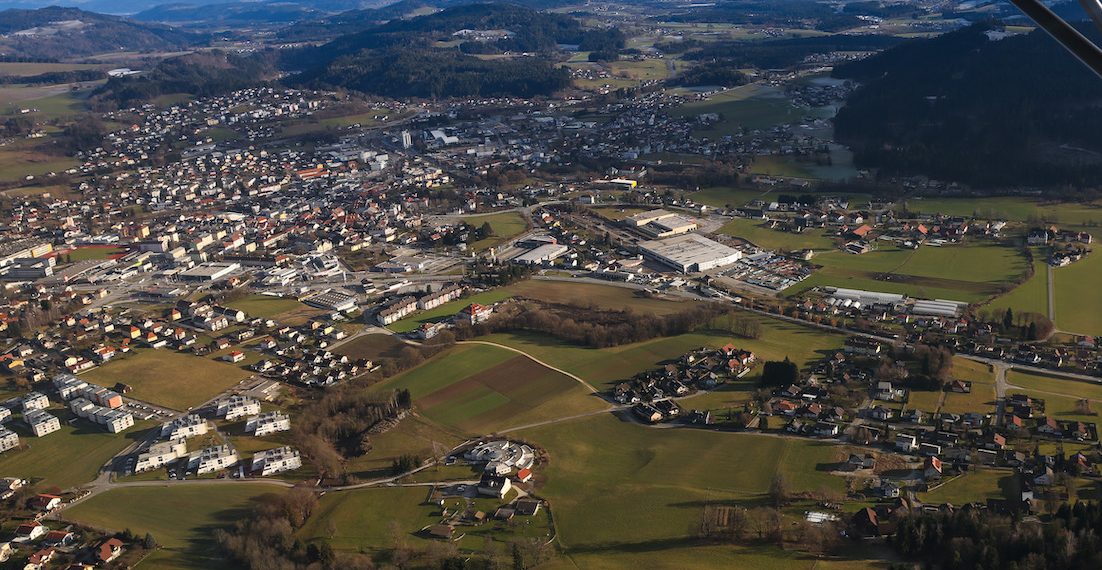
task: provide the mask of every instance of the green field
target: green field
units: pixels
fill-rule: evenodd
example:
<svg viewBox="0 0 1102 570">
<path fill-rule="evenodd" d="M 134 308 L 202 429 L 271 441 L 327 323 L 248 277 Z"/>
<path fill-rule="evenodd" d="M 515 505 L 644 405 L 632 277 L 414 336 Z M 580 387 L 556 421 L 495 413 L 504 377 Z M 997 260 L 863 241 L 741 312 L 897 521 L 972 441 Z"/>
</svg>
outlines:
<svg viewBox="0 0 1102 570">
<path fill-rule="evenodd" d="M 810 169 L 808 164 L 798 161 L 790 157 L 768 155 L 756 156 L 750 169 L 752 174 L 790 178 L 815 178 L 814 173 Z"/>
<path fill-rule="evenodd" d="M 346 465 L 347 471 L 362 480 L 376 479 L 392 475 L 393 460 L 404 454 L 413 454 L 423 458 L 440 457 L 455 446 L 464 441 L 465 437 L 459 431 L 434 423 L 418 413 L 403 420 L 395 427 L 381 434 L 371 436 L 373 447 L 369 454 L 349 459 Z"/>
<path fill-rule="evenodd" d="M 25 139 L 0 148 L 0 181 L 10 181 L 21 180 L 28 176 L 38 177 L 50 173 L 60 173 L 77 165 L 77 161 L 70 157 L 53 154 L 52 149 Z"/>
<path fill-rule="evenodd" d="M 437 506 L 425 503 L 430 487 L 399 487 L 395 488 L 370 488 L 353 491 L 329 493 L 321 499 L 315 513 L 298 533 L 298 537 L 306 541 L 322 539 L 328 540 L 333 547 L 340 550 L 374 550 L 393 547 L 395 534 L 406 542 L 416 539 L 411 535 L 423 527 L 438 522 L 431 515 L 439 510 Z"/>
<path fill-rule="evenodd" d="M 199 569 L 235 567 L 218 549 L 213 540 L 214 528 L 229 527 L 249 513 L 257 498 L 263 495 L 283 492 L 284 488 L 258 484 L 194 485 L 122 488 L 107 491 L 65 511 L 65 519 L 101 529 L 118 531 L 128 528 L 140 536 L 147 532 L 151 533 L 164 550 L 143 561 L 141 568 Z"/>
<path fill-rule="evenodd" d="M 992 300 L 986 307 L 994 311 L 1003 312 L 1008 308 L 1012 309 L 1016 315 L 1029 312 L 1044 315 L 1048 315 L 1048 266 L 1044 259 L 1045 253 L 1035 250 L 1033 263 L 1034 275 L 1024 283 L 1007 293 Z"/>
<path fill-rule="evenodd" d="M 54 409 L 49 412 L 62 420 L 61 430 L 42 437 L 34 437 L 21 421 L 9 423 L 9 427 L 19 433 L 24 449 L 6 451 L 0 457 L 0 472 L 28 479 L 42 479 L 43 488 L 57 487 L 64 489 L 78 486 L 94 480 L 102 467 L 114 456 L 143 435 L 143 430 L 149 427 L 149 422 L 140 422 L 122 434 L 112 434 L 105 432 L 102 428 L 84 420 L 76 420 L 72 425 L 66 422 L 75 417 L 67 410 Z"/>
<path fill-rule="evenodd" d="M 472 433 L 479 434 L 533 422 L 601 410 L 607 406 L 577 382 L 511 351 L 487 345 L 462 345 L 434 358 L 421 366 L 377 385 L 381 390 L 409 389 L 417 408 L 430 420 Z"/>
<path fill-rule="evenodd" d="M 788 122 L 799 121 L 803 113 L 791 104 L 787 97 L 776 89 L 755 84 L 749 84 L 714 95 L 707 100 L 690 102 L 672 111 L 683 116 L 692 116 L 710 113 L 719 113 L 720 121 L 708 127 L 694 130 L 694 135 L 714 139 L 736 133 L 740 127 L 750 130 L 761 129 Z"/>
<path fill-rule="evenodd" d="M 1102 385 L 1017 370 L 1007 372 L 1008 393 L 1027 393 L 1032 397 L 1045 400 L 1045 415 L 1050 415 L 1061 421 L 1081 421 L 1087 423 L 1101 423 L 1098 415 L 1102 410 Z M 1076 402 L 1081 399 L 1088 399 L 1095 415 L 1081 414 L 1076 411 Z"/>
<path fill-rule="evenodd" d="M 644 370 L 657 367 L 665 361 L 678 358 L 689 351 L 704 346 L 718 347 L 730 342 L 740 347 L 754 351 L 759 360 L 780 360 L 786 356 L 803 365 L 841 347 L 845 338 L 841 336 L 794 324 L 762 317 L 762 335 L 757 339 L 741 339 L 722 330 L 708 330 L 603 349 L 584 348 L 541 335 L 519 333 L 490 335 L 482 338 L 519 349 L 551 365 L 577 375 L 597 386 L 601 384 L 611 385 Z M 756 367 L 744 380 L 756 380 L 760 375 L 761 367 Z M 741 318 L 753 318 L 740 313 Z"/>
<path fill-rule="evenodd" d="M 994 197 L 990 198 L 926 198 L 909 200 L 906 205 L 911 212 L 967 216 L 977 215 L 984 218 L 1001 219 L 1024 222 L 1029 221 L 1053 223 L 1071 227 L 1097 226 L 1102 223 L 1102 203 L 1047 202 L 1025 197 Z"/>
<path fill-rule="evenodd" d="M 209 400 L 248 377 L 251 373 L 236 366 L 208 358 L 162 349 L 143 349 L 127 355 L 115 357 L 112 361 L 83 375 L 87 381 L 111 387 L 118 382 L 129 384 L 135 390 L 127 396 L 181 411 L 188 410 Z"/>
<path fill-rule="evenodd" d="M 920 494 L 919 497 L 922 502 L 936 504 L 950 503 L 957 506 L 973 502 L 985 503 L 988 498 L 1001 499 L 1009 499 L 1019 496 L 1017 489 L 1017 475 L 1010 470 L 979 469 L 948 481 L 931 492 Z"/>
<path fill-rule="evenodd" d="M 593 552 L 571 552 L 544 565 L 538 566 L 539 570 L 574 570 L 581 568 L 596 570 L 627 570 L 643 568 L 650 570 L 708 570 L 716 568 L 771 570 L 861 570 L 885 568 L 887 564 L 879 560 L 853 559 L 826 559 L 810 556 L 800 552 L 768 546 L 708 545 L 697 545 L 688 543 L 683 546 L 672 546 L 656 551 L 648 547 L 612 551 L 604 550 Z"/>
<path fill-rule="evenodd" d="M 282 314 L 303 309 L 308 307 L 294 298 L 278 297 L 256 294 L 240 299 L 225 303 L 228 307 L 245 312 L 251 318 L 272 318 Z"/>
<path fill-rule="evenodd" d="M 824 468 L 833 462 L 837 448 L 829 443 L 790 438 L 684 429 L 648 429 L 607 414 L 523 431 L 522 436 L 546 448 L 552 459 L 545 469 L 546 483 L 540 493 L 551 501 L 561 543 L 569 554 L 574 548 L 599 554 L 602 550 L 661 549 L 656 542 L 685 540 L 699 519 L 704 502 L 752 502 L 765 497 L 775 473 L 782 472 L 794 490 L 843 489 L 844 481 L 827 473 Z"/>
<path fill-rule="evenodd" d="M 769 194 L 760 190 L 725 187 L 709 187 L 687 195 L 692 201 L 716 207 L 728 207 L 737 208 L 745 205 L 749 202 L 756 199 L 765 199 Z"/>
<path fill-rule="evenodd" d="M 382 357 L 398 358 L 401 349 L 407 345 L 394 336 L 387 334 L 366 334 L 350 341 L 342 343 L 331 349 L 334 353 L 345 355 L 353 359 L 361 359 L 376 360 Z"/>
<path fill-rule="evenodd" d="M 961 414 L 969 412 L 990 413 L 994 411 L 996 395 L 995 389 L 994 374 L 989 365 L 969 360 L 958 356 L 954 358 L 951 378 L 972 381 L 972 391 L 966 394 L 947 392 L 941 411 Z"/>
<path fill-rule="evenodd" d="M 103 68 L 103 65 L 71 63 L 51 63 L 29 62 L 0 62 L 0 76 L 27 77 L 48 73 L 73 71 Z"/>
<path fill-rule="evenodd" d="M 89 247 L 80 247 L 66 254 L 73 262 L 91 260 L 102 260 L 113 256 L 125 254 L 125 250 L 110 246 L 106 247 L 91 246 Z"/>
<path fill-rule="evenodd" d="M 505 212 L 503 213 L 481 216 L 474 216 L 464 219 L 464 223 L 476 228 L 481 228 L 484 224 L 489 223 L 493 231 L 493 235 L 470 244 L 471 250 L 476 252 L 485 250 L 499 245 L 524 232 L 528 227 L 526 222 L 522 216 L 515 212 Z"/>
<path fill-rule="evenodd" d="M 825 230 L 818 228 L 810 229 L 800 234 L 784 231 L 779 231 L 766 227 L 761 220 L 753 220 L 742 218 L 735 218 L 723 226 L 718 232 L 728 235 L 744 239 L 761 248 L 790 251 L 802 249 L 827 250 L 833 250 L 835 246 L 834 239 L 825 235 Z"/>
<path fill-rule="evenodd" d="M 832 251 L 816 256 L 813 263 L 823 266 L 809 278 L 786 292 L 790 294 L 799 293 L 816 286 L 836 286 L 910 295 L 919 297 L 947 299 L 970 302 L 978 302 L 995 294 L 1000 286 L 1020 275 L 1025 269 L 1025 260 L 1015 248 L 987 242 L 939 247 L 925 246 L 915 250 L 900 249 L 883 244 L 877 250 L 861 255 L 855 255 L 840 251 Z M 879 274 L 893 274 L 892 280 L 875 279 Z"/>
<path fill-rule="evenodd" d="M 1055 321 L 1058 330 L 1079 334 L 1102 335 L 1102 294 L 1099 294 L 1098 285 L 1102 280 L 1102 252 L 1097 251 L 1097 246 L 1094 251 L 1081 260 L 1070 265 L 1054 270 L 1055 298 Z"/>
</svg>

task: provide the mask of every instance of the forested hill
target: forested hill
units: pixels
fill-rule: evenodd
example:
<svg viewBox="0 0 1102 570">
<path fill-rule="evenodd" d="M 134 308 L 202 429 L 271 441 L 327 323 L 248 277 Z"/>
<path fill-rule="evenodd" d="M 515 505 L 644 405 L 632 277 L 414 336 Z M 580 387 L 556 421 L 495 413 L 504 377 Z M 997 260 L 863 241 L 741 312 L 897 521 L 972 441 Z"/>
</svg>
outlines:
<svg viewBox="0 0 1102 570">
<path fill-rule="evenodd" d="M 624 35 L 617 30 L 584 30 L 576 19 L 566 15 L 545 13 L 516 5 L 500 4 L 475 4 L 461 6 L 406 20 L 395 20 L 365 31 L 340 37 L 319 48 L 306 48 L 285 62 L 298 73 L 294 78 L 295 84 L 321 88 L 340 87 L 389 96 L 441 97 L 464 96 L 532 96 L 550 93 L 569 85 L 568 71 L 554 66 L 549 55 L 559 43 L 581 44 L 584 48 L 616 50 L 623 47 Z M 459 38 L 452 35 L 459 30 L 508 31 L 503 37 Z M 472 54 L 509 54 L 503 59 L 481 59 Z M 440 42 L 449 42 L 449 47 L 441 47 Z"/>
<path fill-rule="evenodd" d="M 93 13 L 74 8 L 49 7 L 36 10 L 24 10 L 16 9 L 0 11 L 0 52 L 9 57 L 44 59 L 77 57 L 115 51 L 173 51 L 203 43 L 206 37 L 181 31 L 166 26 L 136 22 L 122 18 Z"/>
<path fill-rule="evenodd" d="M 1001 38 L 993 24 L 979 24 L 932 39 L 907 42 L 864 60 L 836 67 L 833 75 L 862 83 L 835 119 L 838 139 L 853 148 L 860 167 L 877 167 L 890 174 L 923 174 L 941 179 L 965 182 L 977 187 L 1012 186 L 1048 186 L 1102 187 L 1102 81 L 1041 31 Z"/>
</svg>

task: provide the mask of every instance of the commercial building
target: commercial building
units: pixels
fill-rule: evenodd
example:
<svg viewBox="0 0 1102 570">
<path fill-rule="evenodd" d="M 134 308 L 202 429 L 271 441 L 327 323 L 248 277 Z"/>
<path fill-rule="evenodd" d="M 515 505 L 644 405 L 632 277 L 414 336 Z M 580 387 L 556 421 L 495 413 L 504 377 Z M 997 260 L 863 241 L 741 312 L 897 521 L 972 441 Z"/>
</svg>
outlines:
<svg viewBox="0 0 1102 570">
<path fill-rule="evenodd" d="M 302 465 L 300 454 L 297 450 L 291 447 L 282 447 L 256 453 L 253 457 L 250 471 L 255 475 L 266 476 L 281 472 L 294 470 L 300 468 Z"/>
<path fill-rule="evenodd" d="M 356 297 L 352 294 L 342 290 L 336 289 L 330 289 L 309 296 L 303 299 L 303 303 L 314 307 L 332 311 L 345 312 L 353 311 L 356 307 Z"/>
<path fill-rule="evenodd" d="M 137 473 L 161 468 L 187 455 L 186 440 L 182 439 L 154 443 L 144 452 L 138 455 L 134 468 L 134 472 Z"/>
<path fill-rule="evenodd" d="M 538 247 L 516 257 L 513 261 L 523 264 L 534 265 L 546 263 L 550 262 L 566 254 L 569 250 L 568 245 L 558 244 L 547 244 Z"/>
<path fill-rule="evenodd" d="M 211 282 L 220 280 L 240 270 L 241 268 L 240 264 L 234 262 L 212 263 L 201 264 L 191 269 L 184 271 L 179 274 L 179 278 L 186 281 Z"/>
<path fill-rule="evenodd" d="M 742 252 L 697 234 L 688 234 L 668 239 L 642 242 L 639 247 L 645 256 L 670 266 L 683 273 L 702 272 L 735 263 L 742 257 Z"/>
</svg>

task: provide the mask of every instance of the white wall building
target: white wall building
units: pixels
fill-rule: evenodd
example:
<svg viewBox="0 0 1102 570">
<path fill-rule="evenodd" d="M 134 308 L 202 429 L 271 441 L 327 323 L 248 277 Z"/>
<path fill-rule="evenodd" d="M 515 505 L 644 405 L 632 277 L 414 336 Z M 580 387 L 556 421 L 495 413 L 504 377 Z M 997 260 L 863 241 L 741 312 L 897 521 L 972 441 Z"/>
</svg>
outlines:
<svg viewBox="0 0 1102 570">
<path fill-rule="evenodd" d="M 296 449 L 289 447 L 282 447 L 261 452 L 254 455 L 251 466 L 251 472 L 263 476 L 268 476 L 276 473 L 293 470 L 300 468 L 302 464 L 300 454 Z"/>
</svg>

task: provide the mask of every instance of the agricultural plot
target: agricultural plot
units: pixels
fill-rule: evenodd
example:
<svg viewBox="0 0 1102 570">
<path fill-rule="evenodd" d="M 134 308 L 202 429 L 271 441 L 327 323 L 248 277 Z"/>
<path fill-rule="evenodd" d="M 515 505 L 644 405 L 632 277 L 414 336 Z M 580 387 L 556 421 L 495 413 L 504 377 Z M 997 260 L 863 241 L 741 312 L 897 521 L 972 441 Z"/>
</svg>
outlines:
<svg viewBox="0 0 1102 570">
<path fill-rule="evenodd" d="M 695 202 L 715 207 L 728 207 L 737 208 L 745 205 L 749 202 L 756 199 L 765 199 L 770 194 L 754 189 L 746 189 L 726 187 L 710 187 L 692 193 L 687 196 Z"/>
<path fill-rule="evenodd" d="M 1048 315 L 1048 273 L 1043 252 L 1035 250 L 1033 266 L 1034 274 L 1027 281 L 1007 293 L 992 300 L 986 307 L 993 311 L 1004 312 L 1008 308 L 1012 309 L 1015 314 L 1033 313 Z"/>
<path fill-rule="evenodd" d="M 71 423 L 67 421 L 76 417 L 67 410 L 55 409 L 49 412 L 61 419 L 61 430 L 40 438 L 33 436 L 21 421 L 11 422 L 7 426 L 19 434 L 24 448 L 5 452 L 0 457 L 0 472 L 16 474 L 27 479 L 40 479 L 44 488 L 57 487 L 65 490 L 93 481 L 103 466 L 116 454 L 144 435 L 144 430 L 150 426 L 150 422 L 140 422 L 122 434 L 107 433 L 100 426 L 78 419 Z"/>
<path fill-rule="evenodd" d="M 1095 251 L 1081 260 L 1070 265 L 1054 270 L 1055 300 L 1055 319 L 1057 326 L 1061 331 L 1089 335 L 1102 335 L 1102 297 L 1098 290 L 1098 283 L 1102 282 L 1102 251 L 1095 245 Z"/>
<path fill-rule="evenodd" d="M 1014 279 L 1024 271 L 1026 261 L 1014 248 L 986 242 L 941 247 L 925 246 L 913 251 L 887 246 L 863 255 L 855 255 L 840 251 L 833 251 L 817 256 L 812 262 L 823 266 L 809 278 L 790 290 L 790 294 L 802 292 L 816 286 L 846 287 L 902 294 L 928 298 L 939 298 L 970 302 L 980 301 L 996 294 L 999 286 Z"/>
<path fill-rule="evenodd" d="M 105 365 L 87 372 L 83 377 L 90 382 L 109 386 L 121 381 L 133 387 L 130 397 L 181 411 L 190 409 L 211 399 L 250 376 L 249 372 L 233 365 L 194 355 L 166 350 L 145 349 L 116 358 Z"/>
<path fill-rule="evenodd" d="M 144 561 L 141 567 L 180 569 L 216 569 L 237 567 L 226 559 L 215 543 L 212 531 L 216 528 L 226 528 L 247 515 L 263 495 L 284 493 L 284 488 L 259 484 L 140 487 L 114 489 L 93 497 L 65 511 L 65 519 L 105 530 L 118 531 L 128 528 L 140 536 L 147 532 L 151 533 L 163 549 Z"/>
<path fill-rule="evenodd" d="M 991 198 L 926 198 L 909 200 L 906 204 L 910 211 L 923 213 L 968 216 L 977 215 L 984 218 L 995 219 L 1003 219 L 1022 222 L 1033 221 L 1058 224 L 1062 226 L 1082 228 L 1088 230 L 1102 223 L 1102 203 L 1047 202 L 1025 197 L 993 197 Z"/>
<path fill-rule="evenodd" d="M 339 345 L 331 349 L 334 353 L 345 355 L 352 359 L 361 359 L 376 360 L 382 357 L 397 358 L 402 348 L 407 345 L 390 334 L 367 334 Z"/>
<path fill-rule="evenodd" d="M 946 393 L 941 411 L 961 414 L 969 412 L 988 413 L 994 411 L 996 395 L 995 391 L 994 374 L 989 365 L 973 361 L 960 357 L 954 357 L 952 377 L 956 379 L 972 381 L 972 388 L 970 393 L 966 394 L 951 392 Z"/>
<path fill-rule="evenodd" d="M 985 503 L 987 499 L 1011 499 L 1015 497 L 1020 497 L 1016 474 L 1011 470 L 977 469 L 962 476 L 949 480 L 935 490 L 919 495 L 921 502 L 934 504 L 951 503 L 958 506 L 973 502 Z"/>
<path fill-rule="evenodd" d="M 767 155 L 756 157 L 749 171 L 753 174 L 791 178 L 817 178 L 814 174 L 807 163 L 801 162 L 789 157 L 785 157 Z"/>
<path fill-rule="evenodd" d="M 710 570 L 716 568 L 750 568 L 764 570 L 857 570 L 882 569 L 888 566 L 883 561 L 860 558 L 823 559 L 792 550 L 784 550 L 768 546 L 741 546 L 733 545 L 713 546 L 688 544 L 658 548 L 648 545 L 644 548 L 634 551 L 630 549 L 616 550 L 603 549 L 596 552 L 569 552 L 545 565 L 541 566 L 541 570 L 575 570 L 579 568 L 598 570 L 621 570 L 627 568 L 646 568 L 650 570 Z"/>
<path fill-rule="evenodd" d="M 30 176 L 38 177 L 50 173 L 60 173 L 77 165 L 76 161 L 69 157 L 56 155 L 46 151 L 43 147 L 31 144 L 24 140 L 8 145 L 0 150 L 0 181 L 14 181 Z"/>
<path fill-rule="evenodd" d="M 404 541 L 415 540 L 410 535 L 425 526 L 437 522 L 432 516 L 434 512 L 439 512 L 439 507 L 426 502 L 430 487 L 398 487 L 394 488 L 369 488 L 346 492 L 329 493 L 321 499 L 314 513 L 298 533 L 298 538 L 307 541 L 326 539 L 335 549 L 357 551 L 377 551 L 392 547 L 395 535 Z"/>
<path fill-rule="evenodd" d="M 430 420 L 473 433 L 484 433 L 525 423 L 599 410 L 605 407 L 604 403 L 574 380 L 547 368 L 525 357 L 504 349 L 482 345 L 464 345 L 427 363 L 421 367 L 380 384 L 380 389 L 410 389 L 416 407 Z"/>
<path fill-rule="evenodd" d="M 1098 415 L 1102 407 L 1102 386 L 1095 384 L 1034 373 L 1012 370 L 1007 373 L 1008 393 L 1026 393 L 1032 397 L 1045 400 L 1045 413 L 1061 421 L 1079 421 L 1087 423 L 1101 423 Z M 1079 408 L 1078 400 L 1087 399 L 1091 408 L 1088 414 Z"/>
<path fill-rule="evenodd" d="M 488 222 L 494 234 L 470 244 L 471 249 L 476 252 L 488 249 L 504 243 L 527 230 L 527 223 L 521 215 L 515 212 L 506 212 L 497 214 L 470 217 L 462 220 L 467 224 L 478 229 Z"/>
<path fill-rule="evenodd" d="M 749 84 L 719 93 L 705 100 L 688 103 L 672 111 L 683 116 L 693 116 L 702 114 L 715 113 L 720 115 L 720 121 L 707 127 L 694 130 L 694 135 L 715 139 L 734 134 L 741 128 L 751 130 L 767 128 L 779 124 L 800 120 L 802 113 L 778 90 L 756 84 Z"/>
<path fill-rule="evenodd" d="M 392 474 L 393 461 L 404 454 L 412 454 L 422 458 L 439 457 L 463 441 L 465 437 L 455 429 L 445 427 L 435 423 L 420 415 L 413 415 L 403 420 L 395 427 L 381 434 L 372 436 L 372 450 L 367 454 L 349 459 L 346 467 L 350 473 L 363 480 L 382 478 Z"/>
<path fill-rule="evenodd" d="M 685 540 L 700 518 L 701 507 L 707 502 L 752 502 L 764 498 L 775 474 L 782 473 L 793 488 L 807 490 L 844 488 L 844 480 L 827 474 L 826 467 L 833 462 L 834 446 L 823 442 L 745 434 L 690 430 L 648 429 L 607 414 L 523 431 L 522 436 L 548 449 L 553 460 L 545 469 L 547 483 L 541 492 L 553 504 L 560 540 L 568 553 L 575 548 L 589 551 L 625 549 L 657 541 Z"/>
<path fill-rule="evenodd" d="M 293 298 L 276 297 L 265 295 L 254 294 L 243 298 L 225 303 L 228 307 L 245 312 L 251 318 L 274 318 L 280 315 L 307 308 L 301 303 Z"/>
</svg>

